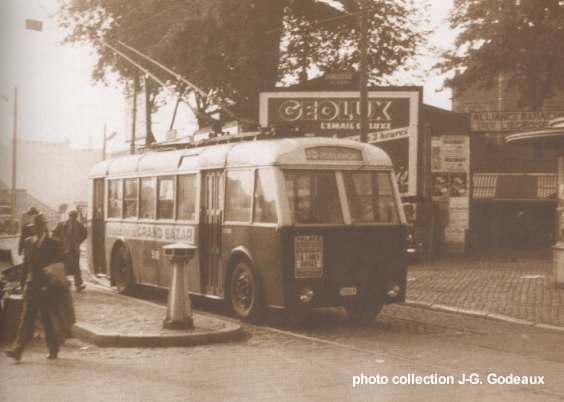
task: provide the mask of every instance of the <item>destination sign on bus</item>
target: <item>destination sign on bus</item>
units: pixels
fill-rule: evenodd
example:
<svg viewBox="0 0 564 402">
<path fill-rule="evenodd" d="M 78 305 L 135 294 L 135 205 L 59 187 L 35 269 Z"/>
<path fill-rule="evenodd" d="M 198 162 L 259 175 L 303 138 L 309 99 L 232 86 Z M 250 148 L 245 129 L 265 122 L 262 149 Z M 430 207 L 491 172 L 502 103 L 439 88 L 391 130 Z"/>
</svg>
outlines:
<svg viewBox="0 0 564 402">
<path fill-rule="evenodd" d="M 338 147 L 313 147 L 305 150 L 307 160 L 340 161 L 362 161 L 362 154 L 360 150 L 350 148 Z"/>
</svg>

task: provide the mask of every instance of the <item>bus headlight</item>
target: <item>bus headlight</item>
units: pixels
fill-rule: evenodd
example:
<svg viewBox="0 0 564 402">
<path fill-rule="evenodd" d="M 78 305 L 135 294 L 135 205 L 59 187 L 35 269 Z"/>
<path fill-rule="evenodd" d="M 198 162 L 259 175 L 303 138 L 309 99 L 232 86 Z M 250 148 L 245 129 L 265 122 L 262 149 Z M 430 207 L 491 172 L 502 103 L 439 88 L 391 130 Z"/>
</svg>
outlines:
<svg viewBox="0 0 564 402">
<path fill-rule="evenodd" d="M 314 295 L 314 291 L 312 289 L 306 288 L 301 288 L 299 292 L 299 298 L 300 302 L 305 303 L 310 303 L 312 300 Z"/>
<path fill-rule="evenodd" d="M 319 235 L 310 235 L 308 236 L 296 236 L 294 239 L 294 268 L 295 278 L 319 278 L 323 276 L 323 256 L 324 252 L 323 237 Z"/>
<path fill-rule="evenodd" d="M 392 284 L 388 286 L 387 293 L 388 298 L 392 299 L 396 298 L 399 294 L 400 290 L 399 286 L 394 284 Z"/>
</svg>

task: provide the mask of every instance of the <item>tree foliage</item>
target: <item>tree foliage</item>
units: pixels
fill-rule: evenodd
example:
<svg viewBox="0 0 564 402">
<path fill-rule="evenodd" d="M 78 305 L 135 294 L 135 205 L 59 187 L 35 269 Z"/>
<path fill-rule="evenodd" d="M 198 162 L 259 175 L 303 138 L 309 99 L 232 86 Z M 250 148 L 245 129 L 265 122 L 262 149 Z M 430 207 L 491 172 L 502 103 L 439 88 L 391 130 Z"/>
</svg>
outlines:
<svg viewBox="0 0 564 402">
<path fill-rule="evenodd" d="M 270 89 L 285 79 L 290 82 L 303 81 L 315 73 L 333 70 L 348 70 L 358 68 L 358 4 L 356 0 L 334 0 L 330 2 L 313 0 L 61 0 L 60 24 L 68 29 L 67 43 L 86 42 L 97 48 L 99 59 L 92 76 L 96 80 L 104 80 L 110 72 L 117 73 L 120 78 L 129 83 L 138 70 L 101 43 L 114 43 L 121 41 L 150 56 L 184 76 L 201 88 L 219 98 L 236 105 L 241 115 L 256 119 L 259 92 Z M 369 43 L 370 76 L 374 82 L 379 82 L 414 55 L 423 44 L 424 32 L 420 29 L 422 17 L 416 8 L 413 0 L 367 0 L 371 33 Z M 205 97 L 197 96 L 197 107 L 201 112 L 209 111 L 210 105 Z M 165 77 L 161 71 L 132 55 L 137 60 L 159 76 Z M 178 92 L 189 90 L 176 83 Z"/>
<path fill-rule="evenodd" d="M 533 110 L 541 110 L 545 100 L 555 94 L 557 90 L 564 91 L 564 4 L 559 0 L 455 0 L 454 8 L 450 16 L 450 23 L 452 28 L 460 31 L 456 40 L 455 49 L 444 53 L 444 60 L 440 65 L 443 71 L 454 71 L 456 75 L 446 84 L 462 90 L 474 85 L 485 86 L 493 85 L 501 73 L 510 86 L 518 88 L 521 96 L 521 104 Z"/>
</svg>

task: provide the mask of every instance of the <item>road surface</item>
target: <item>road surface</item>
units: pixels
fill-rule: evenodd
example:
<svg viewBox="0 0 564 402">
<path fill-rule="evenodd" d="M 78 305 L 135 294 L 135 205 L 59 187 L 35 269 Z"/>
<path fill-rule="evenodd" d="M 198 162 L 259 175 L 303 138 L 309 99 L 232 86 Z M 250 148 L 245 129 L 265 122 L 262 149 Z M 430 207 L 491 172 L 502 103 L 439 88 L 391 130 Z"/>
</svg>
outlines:
<svg viewBox="0 0 564 402">
<path fill-rule="evenodd" d="M 290 329 L 279 324 L 276 315 L 267 326 L 244 326 L 248 335 L 243 341 L 187 348 L 98 348 L 75 339 L 69 340 L 56 361 L 44 360 L 45 346 L 38 338 L 25 354 L 20 364 L 1 357 L 0 399 L 4 401 L 211 401 L 391 401 L 478 401 L 564 401 L 564 334 L 489 320 L 404 306 L 387 306 L 378 319 L 369 324 L 359 325 L 348 320 L 341 310 L 316 311 L 304 326 Z M 494 381 L 516 381 L 517 376 L 521 381 L 544 382 L 536 385 L 488 383 Z M 454 382 L 454 384 L 423 384 L 426 382 Z M 416 384 L 400 384 L 408 380 Z M 459 384 L 465 378 L 468 382 Z"/>
</svg>

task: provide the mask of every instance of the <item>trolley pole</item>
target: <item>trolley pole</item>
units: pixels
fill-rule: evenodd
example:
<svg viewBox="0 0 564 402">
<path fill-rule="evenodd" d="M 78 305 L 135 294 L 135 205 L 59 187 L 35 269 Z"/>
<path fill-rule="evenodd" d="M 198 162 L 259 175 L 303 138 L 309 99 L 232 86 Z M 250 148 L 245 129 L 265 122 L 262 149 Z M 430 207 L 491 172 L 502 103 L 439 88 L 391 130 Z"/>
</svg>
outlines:
<svg viewBox="0 0 564 402">
<path fill-rule="evenodd" d="M 18 113 L 18 90 L 16 86 L 14 89 L 14 97 L 13 120 L 13 126 L 12 149 L 12 171 L 11 194 L 11 201 L 12 223 L 12 231 L 15 235 L 17 233 L 17 229 L 16 225 L 17 219 L 17 213 L 16 209 L 17 197 L 16 190 L 17 192 L 17 145 L 18 129 L 17 125 Z"/>
<path fill-rule="evenodd" d="M 359 17 L 359 25 L 360 37 L 358 46 L 360 53 L 359 78 L 360 94 L 360 142 L 368 142 L 368 34 L 367 9 L 366 0 L 359 0 L 359 6 L 360 10 Z"/>
</svg>

